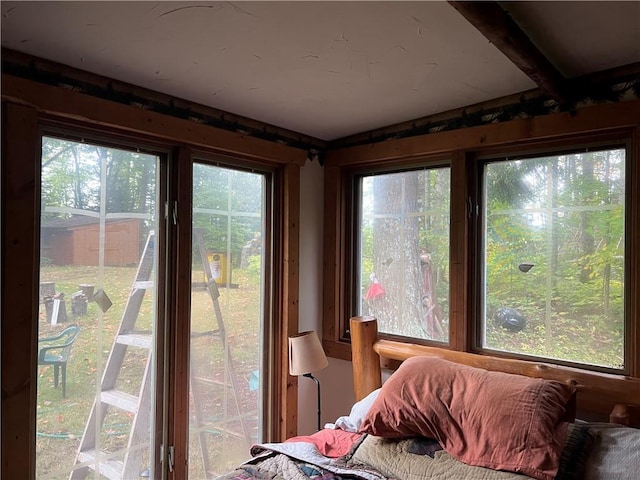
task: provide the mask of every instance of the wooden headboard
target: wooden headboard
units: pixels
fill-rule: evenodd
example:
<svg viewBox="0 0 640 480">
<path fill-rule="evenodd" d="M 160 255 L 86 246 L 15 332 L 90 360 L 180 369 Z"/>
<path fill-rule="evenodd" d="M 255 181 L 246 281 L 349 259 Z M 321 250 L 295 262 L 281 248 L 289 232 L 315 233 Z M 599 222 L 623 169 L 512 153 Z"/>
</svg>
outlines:
<svg viewBox="0 0 640 480">
<path fill-rule="evenodd" d="M 580 417 L 590 420 L 603 421 L 640 427 L 640 378 L 586 371 L 574 368 L 550 364 L 483 355 L 382 339 L 378 339 L 377 320 L 373 317 L 352 317 L 350 323 L 354 390 L 357 401 L 382 385 L 382 374 L 381 361 L 389 360 L 399 362 L 416 355 L 429 355 L 466 365 L 490 370 L 558 381 L 575 386 L 578 392 L 577 399 L 578 413 Z"/>
</svg>

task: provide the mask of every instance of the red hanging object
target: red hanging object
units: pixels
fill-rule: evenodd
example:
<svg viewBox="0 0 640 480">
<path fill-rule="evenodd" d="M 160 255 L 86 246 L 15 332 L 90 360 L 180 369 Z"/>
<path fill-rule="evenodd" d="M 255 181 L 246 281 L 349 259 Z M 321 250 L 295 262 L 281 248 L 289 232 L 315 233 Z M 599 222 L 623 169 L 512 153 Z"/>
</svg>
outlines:
<svg viewBox="0 0 640 480">
<path fill-rule="evenodd" d="M 386 293 L 383 287 L 379 282 L 375 274 L 371 274 L 370 279 L 371 277 L 372 283 L 366 293 L 364 297 L 367 300 L 372 300 L 384 296 Z"/>
</svg>

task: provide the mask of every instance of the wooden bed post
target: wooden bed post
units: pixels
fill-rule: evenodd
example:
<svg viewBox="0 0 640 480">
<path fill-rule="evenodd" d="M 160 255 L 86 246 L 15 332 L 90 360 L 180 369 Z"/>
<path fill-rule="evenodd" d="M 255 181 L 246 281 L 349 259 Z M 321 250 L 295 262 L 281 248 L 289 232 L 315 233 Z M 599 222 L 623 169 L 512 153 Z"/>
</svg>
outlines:
<svg viewBox="0 0 640 480">
<path fill-rule="evenodd" d="M 354 384 L 355 401 L 361 400 L 374 390 L 381 386 L 381 375 L 380 358 L 378 354 L 374 351 L 373 346 L 377 339 L 377 322 L 376 318 L 369 316 L 360 316 L 350 318 L 351 347 L 352 351 L 352 364 Z"/>
</svg>

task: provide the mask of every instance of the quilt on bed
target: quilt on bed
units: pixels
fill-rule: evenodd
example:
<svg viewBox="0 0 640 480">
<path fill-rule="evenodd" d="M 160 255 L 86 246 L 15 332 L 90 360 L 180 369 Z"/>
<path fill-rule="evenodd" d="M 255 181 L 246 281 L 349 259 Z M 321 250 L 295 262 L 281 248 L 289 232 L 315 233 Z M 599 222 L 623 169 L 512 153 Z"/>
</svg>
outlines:
<svg viewBox="0 0 640 480">
<path fill-rule="evenodd" d="M 322 448 L 317 445 L 318 442 L 312 443 L 308 441 L 290 441 L 283 443 L 269 443 L 252 446 L 251 452 L 254 458 L 227 475 L 218 478 L 222 480 L 267 479 L 277 480 L 281 479 L 292 480 L 315 479 L 331 480 L 346 479 L 385 480 L 384 476 L 367 466 L 350 463 L 354 451 L 358 448 L 365 435 L 354 436 L 354 442 L 343 456 L 335 457 L 327 457 L 321 453 Z"/>
<path fill-rule="evenodd" d="M 531 479 L 528 476 L 516 473 L 496 470 L 466 464 L 459 461 L 442 449 L 436 440 L 422 437 L 403 439 L 388 439 L 372 436 L 368 436 L 354 453 L 350 462 L 359 462 L 373 467 L 381 472 L 385 477 L 407 480 L 441 479 L 454 480 L 516 480 Z M 583 471 L 597 433 L 585 426 L 569 425 L 566 443 L 561 456 L 561 465 L 556 480 L 571 480 L 583 478 Z"/>
<path fill-rule="evenodd" d="M 522 480 L 530 478 L 524 475 L 468 465 L 460 462 L 444 451 L 436 441 L 427 438 L 389 439 L 368 435 L 354 436 L 354 442 L 345 454 L 338 457 L 328 457 L 322 454 L 322 436 L 327 439 L 331 438 L 331 432 L 326 430 L 307 438 L 303 441 L 255 445 L 252 449 L 254 458 L 234 471 L 220 478 L 225 480 L 272 479 L 276 480 L 333 479 L 357 479 L 378 480 L 387 479 L 420 480 L 430 479 L 441 480 Z M 570 480 L 583 478 L 582 471 L 589 457 L 590 447 L 596 438 L 595 431 L 589 427 L 570 425 L 557 480 Z"/>
</svg>

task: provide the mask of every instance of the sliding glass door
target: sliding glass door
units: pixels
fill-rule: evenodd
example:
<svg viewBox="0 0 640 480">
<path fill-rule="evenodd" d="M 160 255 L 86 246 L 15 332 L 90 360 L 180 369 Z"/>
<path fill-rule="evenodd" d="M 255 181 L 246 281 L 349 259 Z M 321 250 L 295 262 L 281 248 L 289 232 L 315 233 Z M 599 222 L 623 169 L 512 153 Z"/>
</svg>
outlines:
<svg viewBox="0 0 640 480">
<path fill-rule="evenodd" d="M 42 137 L 41 194 L 40 305 L 38 323 L 38 359 L 36 469 L 38 479 L 83 478 L 134 478 L 154 476 L 154 447 L 157 402 L 156 359 L 160 318 L 158 305 L 159 273 L 159 221 L 161 156 L 153 153 L 142 153 L 140 148 L 116 148 L 84 139 L 51 135 Z"/>
<path fill-rule="evenodd" d="M 190 253 L 180 250 L 177 264 L 172 257 L 185 234 L 178 221 L 178 199 L 186 196 L 177 184 L 176 168 L 170 169 L 167 151 L 110 139 L 106 140 L 52 129 L 42 138 L 38 340 L 36 475 L 38 479 L 113 479 L 166 478 L 174 455 L 186 456 L 189 479 L 213 478 L 250 457 L 249 446 L 265 439 L 268 420 L 263 411 L 273 378 L 266 378 L 272 306 L 267 297 L 270 273 L 272 172 L 241 169 L 242 162 L 220 163 L 201 158 L 179 167 L 192 169 L 190 225 L 193 244 Z M 172 279 L 191 262 L 191 291 L 181 289 Z M 173 432 L 182 428 L 189 433 L 188 445 L 172 445 Z M 188 397 L 189 413 L 171 408 Z M 179 328 L 189 309 L 189 329 Z M 180 373 L 189 361 L 189 378 Z M 178 345 L 190 345 L 188 351 Z"/>
<path fill-rule="evenodd" d="M 190 356 L 191 364 L 190 383 L 189 478 L 213 478 L 249 458 L 249 445 L 261 440 L 263 373 L 264 303 L 265 247 L 266 177 L 261 174 L 203 163 L 195 163 L 193 167 L 193 247 Z"/>
</svg>

